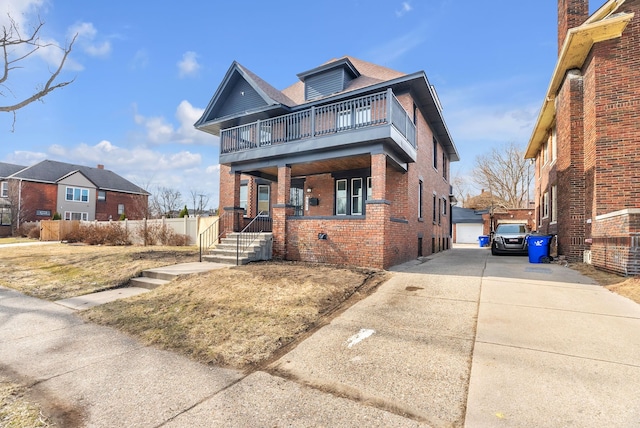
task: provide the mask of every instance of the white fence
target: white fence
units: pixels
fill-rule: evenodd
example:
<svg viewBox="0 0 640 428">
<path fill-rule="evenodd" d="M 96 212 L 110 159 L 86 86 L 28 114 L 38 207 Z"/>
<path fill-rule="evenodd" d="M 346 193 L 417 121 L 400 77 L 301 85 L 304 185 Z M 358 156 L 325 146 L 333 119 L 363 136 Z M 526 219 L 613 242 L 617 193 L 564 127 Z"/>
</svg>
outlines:
<svg viewBox="0 0 640 428">
<path fill-rule="evenodd" d="M 61 223 L 74 223 L 82 225 L 89 225 L 106 226 L 112 224 L 116 224 L 124 228 L 127 232 L 133 244 L 144 244 L 143 234 L 139 233 L 146 227 L 155 226 L 165 226 L 173 230 L 176 234 L 188 236 L 190 245 L 199 245 L 199 234 L 216 221 L 219 217 L 203 217 L 197 216 L 195 217 L 171 218 L 113 221 L 84 221 L 80 222 L 74 221 L 66 221 L 60 220 L 46 222 L 57 226 L 56 231 L 60 229 Z M 44 234 L 41 231 L 41 239 L 46 240 L 59 240 L 64 239 L 60 233 Z M 51 236 L 47 239 L 44 235 Z"/>
</svg>

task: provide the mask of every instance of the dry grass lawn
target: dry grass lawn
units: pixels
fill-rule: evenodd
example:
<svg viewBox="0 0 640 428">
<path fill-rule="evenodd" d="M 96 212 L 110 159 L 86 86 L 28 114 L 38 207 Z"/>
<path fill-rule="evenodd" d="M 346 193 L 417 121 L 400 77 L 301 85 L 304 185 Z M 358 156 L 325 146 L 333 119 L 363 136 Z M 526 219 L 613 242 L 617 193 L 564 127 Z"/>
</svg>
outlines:
<svg viewBox="0 0 640 428">
<path fill-rule="evenodd" d="M 628 278 L 624 277 L 597 269 L 591 265 L 582 263 L 571 263 L 569 267 L 595 280 L 599 285 L 603 286 L 611 291 L 626 297 L 640 304 L 640 277 L 632 277 Z"/>
<path fill-rule="evenodd" d="M 25 397 L 26 388 L 17 384 L 7 381 L 0 380 L 0 427 L 24 428 L 48 427 L 52 426 L 51 422 L 47 417 L 43 415 L 38 405 L 32 403 L 31 400 Z"/>
<path fill-rule="evenodd" d="M 126 285 L 130 278 L 138 276 L 143 270 L 177 263 L 198 261 L 198 253 L 196 247 L 158 247 L 128 246 L 124 247 L 94 246 L 56 243 L 52 244 L 6 247 L 0 247 L 0 285 L 15 289 L 31 296 L 53 301 Z"/>
<path fill-rule="evenodd" d="M 388 277 L 386 273 L 372 270 L 288 262 L 262 262 L 240 267 L 231 267 L 178 279 L 149 293 L 93 308 L 83 313 L 86 318 L 97 323 L 113 326 L 140 338 L 143 342 L 179 352 L 201 362 L 242 369 L 250 369 L 265 364 L 280 355 L 292 345 L 326 322 L 342 308 L 347 300 L 351 303 L 369 293 Z"/>
</svg>

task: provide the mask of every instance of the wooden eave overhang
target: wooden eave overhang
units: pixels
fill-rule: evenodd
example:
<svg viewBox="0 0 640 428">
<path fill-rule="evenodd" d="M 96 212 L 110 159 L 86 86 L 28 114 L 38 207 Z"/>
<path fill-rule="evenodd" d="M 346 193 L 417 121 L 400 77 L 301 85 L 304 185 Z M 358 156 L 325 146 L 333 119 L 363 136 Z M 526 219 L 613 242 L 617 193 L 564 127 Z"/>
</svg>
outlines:
<svg viewBox="0 0 640 428">
<path fill-rule="evenodd" d="M 603 41 L 619 38 L 630 21 L 634 17 L 634 13 L 624 13 L 612 15 L 625 0 L 612 0 L 604 5 L 580 26 L 569 30 L 555 68 L 544 100 L 525 153 L 525 159 L 535 158 L 546 139 L 550 129 L 555 119 L 555 100 L 557 94 L 568 70 L 582 68 L 585 61 L 594 44 Z"/>
</svg>

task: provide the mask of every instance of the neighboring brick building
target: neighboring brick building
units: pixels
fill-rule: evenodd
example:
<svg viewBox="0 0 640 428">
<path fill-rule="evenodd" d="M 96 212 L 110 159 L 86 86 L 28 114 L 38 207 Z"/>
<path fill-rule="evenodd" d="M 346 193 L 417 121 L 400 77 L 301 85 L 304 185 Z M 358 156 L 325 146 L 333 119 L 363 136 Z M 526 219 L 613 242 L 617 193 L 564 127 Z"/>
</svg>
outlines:
<svg viewBox="0 0 640 428">
<path fill-rule="evenodd" d="M 149 195 L 145 190 L 100 165 L 94 168 L 46 160 L 29 167 L 25 167 L 0 163 L 0 173 L 5 170 L 12 173 L 0 176 L 1 196 L 11 207 L 11 216 L 18 223 L 52 218 L 55 213 L 59 213 L 64 220 L 118 220 L 123 212 L 129 219 L 142 219 L 146 215 Z"/>
<path fill-rule="evenodd" d="M 260 214 L 272 220 L 274 240 L 274 257 L 290 260 L 346 264 L 384 268 L 421 256 L 450 248 L 451 240 L 449 163 L 459 160 L 458 152 L 447 129 L 436 93 L 422 71 L 408 75 L 350 57 L 332 60 L 314 69 L 298 74 L 300 81 L 282 91 L 277 90 L 236 62 L 232 64 L 196 127 L 220 137 L 220 212 L 235 219 L 232 227 L 238 231 L 244 221 L 230 213 L 242 211 L 249 220 Z"/>
<path fill-rule="evenodd" d="M 640 275 L 640 0 L 609 0 L 590 17 L 588 0 L 558 0 L 558 23 L 559 59 L 527 149 L 526 158 L 536 158 L 537 223 L 539 232 L 558 235 L 558 252 L 572 261 L 590 261 L 599 268 L 627 275 Z"/>
</svg>

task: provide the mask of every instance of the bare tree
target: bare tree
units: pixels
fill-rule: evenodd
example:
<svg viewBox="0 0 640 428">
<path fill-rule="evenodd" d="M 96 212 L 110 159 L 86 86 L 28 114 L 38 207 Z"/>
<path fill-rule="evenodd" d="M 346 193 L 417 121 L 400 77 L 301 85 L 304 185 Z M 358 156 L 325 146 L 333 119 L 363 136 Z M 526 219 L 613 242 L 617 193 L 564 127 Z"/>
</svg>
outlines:
<svg viewBox="0 0 640 428">
<path fill-rule="evenodd" d="M 196 214 L 202 214 L 205 208 L 209 203 L 210 195 L 203 192 L 203 191 L 195 189 L 190 189 L 190 201 L 192 202 L 193 212 Z"/>
<path fill-rule="evenodd" d="M 43 21 L 39 19 L 37 24 L 24 36 L 21 32 L 19 26 L 12 17 L 8 14 L 8 25 L 3 25 L 0 37 L 0 46 L 2 53 L 2 70 L 0 70 L 0 95 L 5 97 L 9 94 L 16 96 L 8 83 L 9 77 L 13 77 L 16 70 L 22 68 L 21 63 L 41 48 L 54 47 L 63 50 L 63 56 L 55 71 L 51 72 L 45 83 L 37 86 L 34 93 L 12 104 L 0 105 L 0 112 L 13 112 L 15 124 L 16 111 L 35 101 L 40 100 L 54 90 L 64 87 L 73 82 L 75 78 L 69 81 L 57 81 L 77 37 L 77 33 L 66 47 L 57 46 L 51 43 L 44 43 L 40 41 L 40 31 L 44 25 Z"/>
<path fill-rule="evenodd" d="M 149 202 L 151 214 L 155 217 L 159 217 L 163 216 L 170 218 L 177 216 L 178 212 L 183 204 L 181 194 L 179 190 L 163 187 L 158 187 L 156 192 L 151 197 L 151 201 Z"/>
<path fill-rule="evenodd" d="M 474 181 L 479 187 L 487 190 L 499 200 L 504 201 L 506 208 L 526 208 L 530 197 L 530 189 L 532 169 L 529 160 L 524 159 L 524 150 L 512 142 L 493 149 L 487 154 L 477 156 L 475 162 Z"/>
<path fill-rule="evenodd" d="M 471 185 L 469 181 L 468 177 L 462 176 L 457 173 L 451 177 L 451 184 L 453 189 L 453 193 L 457 201 L 457 205 L 461 207 L 466 207 L 466 202 L 470 197 L 471 193 L 470 189 Z"/>
</svg>

